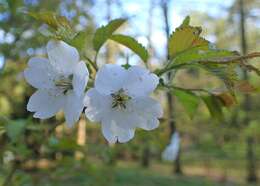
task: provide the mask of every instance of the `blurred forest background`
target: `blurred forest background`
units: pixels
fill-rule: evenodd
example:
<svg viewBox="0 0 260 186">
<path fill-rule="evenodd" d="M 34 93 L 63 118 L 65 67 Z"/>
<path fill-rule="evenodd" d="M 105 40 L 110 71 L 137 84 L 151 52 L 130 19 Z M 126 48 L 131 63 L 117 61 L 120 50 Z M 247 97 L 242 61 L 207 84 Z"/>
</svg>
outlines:
<svg viewBox="0 0 260 186">
<path fill-rule="evenodd" d="M 225 118 L 223 122 L 213 121 L 204 105 L 200 105 L 192 120 L 188 116 L 176 98 L 160 93 L 156 96 L 164 102 L 166 116 L 162 120 L 159 128 L 151 132 L 138 130 L 134 139 L 128 143 L 109 146 L 101 134 L 99 125 L 91 124 L 83 117 L 73 129 L 69 129 L 64 125 L 58 125 L 65 122 L 62 113 L 49 120 L 40 121 L 32 118 L 32 114 L 26 111 L 26 106 L 28 99 L 34 90 L 24 81 L 22 73 L 30 57 L 37 55 L 45 55 L 46 38 L 41 35 L 42 26 L 36 21 L 24 14 L 25 11 L 37 12 L 42 11 L 51 11 L 67 17 L 77 31 L 84 31 L 85 46 L 81 46 L 84 54 L 93 55 L 91 39 L 96 28 L 115 18 L 126 17 L 130 21 L 119 31 L 132 36 L 149 49 L 151 56 L 148 64 L 151 69 L 161 65 L 166 59 L 167 36 L 180 24 L 186 15 L 191 15 L 191 25 L 202 26 L 204 36 L 219 48 L 235 50 L 245 54 L 249 52 L 260 51 L 260 0 L 254 0 L 138 0 L 0 0 L 0 158 L 0 184 L 7 181 L 6 185 L 28 185 L 53 186 L 64 185 L 68 186 L 85 185 L 101 186 L 105 185 L 120 186 L 165 186 L 176 185 L 180 186 L 199 185 L 258 185 L 260 181 L 260 101 L 258 93 L 238 95 L 238 104 L 228 110 L 224 110 Z M 107 43 L 98 59 L 99 63 L 118 63 L 123 64 L 127 61 L 131 64 L 142 63 L 128 50 L 112 42 Z M 176 83 L 183 86 L 190 85 L 197 87 L 206 86 L 211 87 L 219 84 L 218 79 L 210 78 L 197 70 L 192 69 L 177 73 Z M 181 138 L 181 150 L 175 162 L 171 163 L 162 161 L 161 154 L 169 142 L 169 138 L 174 131 L 179 131 Z M 243 76 L 256 86 L 260 84 L 260 79 L 252 73 Z M 16 171 L 12 171 L 12 161 L 22 162 Z M 49 134 L 54 128 L 56 133 Z"/>
</svg>

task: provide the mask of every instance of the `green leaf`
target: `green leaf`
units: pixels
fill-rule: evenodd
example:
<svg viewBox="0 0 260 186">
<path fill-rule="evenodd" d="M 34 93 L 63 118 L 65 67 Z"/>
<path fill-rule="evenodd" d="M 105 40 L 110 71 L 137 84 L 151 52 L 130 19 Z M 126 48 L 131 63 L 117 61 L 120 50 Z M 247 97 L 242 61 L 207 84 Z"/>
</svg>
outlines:
<svg viewBox="0 0 260 186">
<path fill-rule="evenodd" d="M 210 49 L 203 47 L 195 47 L 197 48 L 192 48 L 182 53 L 181 53 L 174 58 L 169 66 L 173 65 L 182 64 L 188 63 L 188 64 L 201 62 L 205 63 L 211 61 L 215 61 L 220 60 L 224 58 L 231 57 L 235 57 L 236 55 L 234 51 L 222 50 L 214 49 Z"/>
<path fill-rule="evenodd" d="M 179 89 L 175 89 L 174 88 L 173 93 L 178 99 L 187 112 L 190 118 L 192 119 L 199 105 L 199 101 L 200 101 L 198 96 L 197 96 L 193 93 L 189 91 Z"/>
<path fill-rule="evenodd" d="M 189 26 L 190 22 L 190 16 L 186 16 L 182 23 L 180 27 L 184 27 Z"/>
<path fill-rule="evenodd" d="M 86 36 L 86 32 L 78 32 L 74 38 L 68 43 L 73 46 L 79 50 L 83 49 L 85 44 L 87 34 Z"/>
<path fill-rule="evenodd" d="M 57 15 L 55 13 L 51 12 L 41 12 L 37 13 L 33 12 L 29 12 L 28 15 L 29 15 L 37 20 L 42 23 L 47 24 L 50 28 L 49 30 L 45 30 L 43 34 L 46 36 L 57 39 L 66 41 L 67 42 L 71 41 L 77 34 L 75 33 L 66 17 Z"/>
<path fill-rule="evenodd" d="M 33 12 L 29 12 L 28 15 L 29 15 L 42 23 L 44 23 L 56 30 L 60 26 L 62 25 L 66 27 L 71 27 L 69 21 L 63 16 L 59 16 L 52 12 L 38 12 L 40 13 Z"/>
<path fill-rule="evenodd" d="M 209 95 L 205 96 L 201 96 L 202 99 L 206 105 L 210 113 L 213 118 L 214 119 L 220 121 L 220 122 L 223 121 L 224 115 L 223 117 L 222 105 L 221 101 L 216 97 L 213 95 Z"/>
<path fill-rule="evenodd" d="M 193 27 L 188 25 L 189 21 L 190 21 L 189 17 L 186 17 L 181 26 L 176 29 L 175 32 L 172 33 L 168 41 L 168 54 L 169 59 L 173 59 L 176 55 L 189 49 L 196 47 L 203 47 L 208 48 L 209 46 L 209 42 L 200 36 L 200 34 L 202 31 L 201 27 Z"/>
<path fill-rule="evenodd" d="M 236 81 L 238 80 L 238 75 L 236 69 L 239 66 L 236 64 L 228 63 L 229 61 L 228 60 L 238 56 L 237 55 L 234 51 L 220 50 L 214 49 L 206 49 L 203 47 L 196 47 L 198 48 L 193 48 L 186 51 L 177 55 L 173 60 L 168 66 L 168 68 L 172 68 L 172 67 L 180 65 L 179 68 L 187 67 L 192 66 L 199 67 L 204 69 L 224 82 L 225 86 L 232 92 Z"/>
<path fill-rule="evenodd" d="M 15 120 L 17 121 L 13 121 L 7 124 L 6 127 L 7 136 L 11 139 L 12 142 L 17 142 L 20 138 L 25 129 L 26 123 L 26 121 L 24 120 Z"/>
<path fill-rule="evenodd" d="M 132 37 L 119 34 L 115 34 L 117 35 L 113 35 L 108 38 L 116 42 L 121 44 L 130 49 L 136 54 L 145 62 L 147 62 L 149 55 L 148 56 L 148 51 L 139 43 L 133 38 Z"/>
<path fill-rule="evenodd" d="M 126 19 L 116 19 L 111 21 L 105 26 L 103 26 L 97 29 L 94 35 L 93 42 L 94 49 L 97 53 L 99 51 L 102 46 L 109 38 L 122 24 L 126 22 Z"/>
</svg>

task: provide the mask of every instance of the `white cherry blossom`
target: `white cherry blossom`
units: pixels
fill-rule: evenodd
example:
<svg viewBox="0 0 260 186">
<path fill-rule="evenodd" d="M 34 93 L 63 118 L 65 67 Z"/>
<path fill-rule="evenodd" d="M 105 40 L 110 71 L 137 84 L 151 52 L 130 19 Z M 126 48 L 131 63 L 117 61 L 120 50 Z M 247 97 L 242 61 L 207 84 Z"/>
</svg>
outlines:
<svg viewBox="0 0 260 186">
<path fill-rule="evenodd" d="M 29 84 L 38 89 L 30 98 L 27 107 L 27 111 L 35 112 L 33 116 L 36 118 L 45 119 L 49 118 L 55 115 L 58 111 L 63 110 L 65 115 L 66 123 L 71 126 L 78 120 L 83 109 L 84 92 L 89 76 L 88 70 L 84 62 L 79 60 L 79 55 L 76 49 L 62 41 L 53 40 L 48 42 L 47 49 L 48 58 L 42 58 L 34 57 L 29 60 L 28 65 L 24 72 L 25 78 Z"/>
<path fill-rule="evenodd" d="M 175 161 L 178 155 L 180 147 L 180 137 L 178 132 L 174 132 L 171 138 L 171 142 L 170 143 L 165 149 L 162 154 L 162 159 L 166 161 L 171 161 L 169 162 Z"/>
<path fill-rule="evenodd" d="M 85 114 L 92 122 L 101 122 L 102 133 L 109 143 L 121 142 L 123 143 L 128 141 L 134 137 L 135 129 L 140 128 L 147 130 L 151 130 L 157 128 L 159 124 L 158 118 L 162 117 L 163 112 L 161 106 L 157 101 L 150 97 L 150 95 L 155 89 L 159 83 L 159 79 L 155 74 L 151 73 L 146 69 L 138 66 L 133 66 L 126 70 L 121 66 L 113 64 L 105 64 L 97 73 L 94 87 L 87 91 L 84 101 L 84 105 L 86 106 Z"/>
</svg>

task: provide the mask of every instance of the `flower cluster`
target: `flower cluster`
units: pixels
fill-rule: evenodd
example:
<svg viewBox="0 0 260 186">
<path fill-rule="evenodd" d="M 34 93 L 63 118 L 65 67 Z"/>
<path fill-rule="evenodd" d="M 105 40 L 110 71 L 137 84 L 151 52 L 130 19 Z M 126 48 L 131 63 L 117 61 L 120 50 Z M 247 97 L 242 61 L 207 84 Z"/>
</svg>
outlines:
<svg viewBox="0 0 260 186">
<path fill-rule="evenodd" d="M 33 112 L 35 118 L 46 119 L 51 117 L 61 110 L 64 112 L 66 123 L 70 126 L 77 122 L 85 106 L 85 113 L 87 118 L 91 121 L 101 123 L 102 132 L 105 137 L 110 143 L 121 142 L 126 142 L 134 137 L 135 128 L 141 128 L 147 130 L 151 130 L 157 128 L 159 124 L 158 118 L 162 117 L 162 109 L 160 103 L 149 96 L 157 86 L 159 82 L 158 77 L 143 67 L 133 66 L 127 69 L 115 64 L 105 64 L 98 70 L 95 80 L 94 87 L 89 89 L 85 92 L 89 77 L 89 72 L 84 62 L 79 59 L 79 55 L 76 49 L 62 41 L 49 41 L 47 45 L 47 51 L 48 59 L 44 58 L 31 58 L 24 72 L 25 78 L 29 84 L 38 89 L 30 98 L 27 106 L 27 110 Z"/>
</svg>

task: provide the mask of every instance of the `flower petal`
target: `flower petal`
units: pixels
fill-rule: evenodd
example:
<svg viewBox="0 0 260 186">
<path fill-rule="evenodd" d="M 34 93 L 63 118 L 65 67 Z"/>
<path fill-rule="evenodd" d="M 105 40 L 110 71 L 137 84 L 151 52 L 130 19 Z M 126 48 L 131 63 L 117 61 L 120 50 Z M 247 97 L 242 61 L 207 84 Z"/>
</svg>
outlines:
<svg viewBox="0 0 260 186">
<path fill-rule="evenodd" d="M 122 67 L 118 65 L 112 64 L 105 64 L 107 65 L 103 65 L 99 71 L 97 73 L 95 83 L 95 87 L 99 92 L 100 93 L 106 95 L 110 95 L 110 94 L 115 92 L 122 88 L 124 83 L 125 83 L 126 75 L 127 75 L 126 70 Z"/>
<path fill-rule="evenodd" d="M 139 98 L 130 100 L 131 103 L 134 111 L 135 111 L 138 118 L 139 118 L 139 122 L 136 127 L 139 127 L 146 130 L 151 130 L 156 128 L 160 125 L 159 124 L 158 118 L 162 117 L 163 113 L 162 107 L 161 107 L 160 103 L 153 99 L 149 97 L 143 97 Z"/>
<path fill-rule="evenodd" d="M 82 61 L 78 63 L 74 70 L 73 76 L 73 80 L 72 85 L 73 83 L 73 89 L 77 96 L 81 96 L 84 92 L 86 86 L 89 78 L 89 73 L 85 63 Z"/>
<path fill-rule="evenodd" d="M 57 41 L 51 40 L 53 41 L 49 41 L 47 45 L 47 52 L 50 62 L 57 71 L 64 74 L 68 75 L 73 73 L 74 69 L 79 61 L 79 55 L 77 49 L 69 45 L 62 41 Z"/>
<path fill-rule="evenodd" d="M 67 123 L 69 127 L 71 127 L 78 121 L 80 116 L 82 112 L 84 107 L 83 103 L 84 95 L 78 96 L 74 93 L 72 91 L 70 95 L 69 93 L 66 97 L 66 102 L 64 108 L 64 112 L 66 123 Z"/>
<path fill-rule="evenodd" d="M 61 109 L 64 104 L 64 96 L 54 96 L 49 92 L 45 90 L 38 90 L 31 96 L 27 105 L 27 110 L 31 112 L 35 112 L 35 114 L 33 116 L 36 118 L 45 119 L 49 118 L 53 116 Z"/>
<path fill-rule="evenodd" d="M 41 89 L 49 89 L 54 87 L 54 81 L 56 73 L 54 71 L 48 60 L 44 58 L 38 58 L 34 57 L 36 58 L 31 58 L 28 63 L 28 67 L 26 68 L 24 72 L 24 76 L 27 82 L 33 86 L 33 87 Z"/>
<path fill-rule="evenodd" d="M 107 111 L 108 113 L 111 108 L 112 103 L 112 99 L 111 96 L 107 96 L 100 94 L 95 88 L 91 88 L 93 89 L 88 90 L 84 99 L 84 104 L 86 107 L 85 113 L 87 118 L 93 122 L 97 122 L 101 121 L 104 116 L 105 118 Z"/>
<path fill-rule="evenodd" d="M 153 92 L 157 86 L 159 82 L 159 79 L 155 74 L 151 73 L 146 69 L 142 67 L 137 66 L 133 66 L 129 68 L 127 72 L 127 78 L 123 88 L 131 97 L 139 97 L 146 96 Z"/>
<path fill-rule="evenodd" d="M 102 132 L 104 136 L 110 144 L 111 143 L 116 143 L 117 141 L 123 143 L 124 143 L 130 140 L 134 137 L 135 130 L 133 129 L 125 129 L 118 127 L 114 121 L 112 120 L 106 120 L 102 122 Z"/>
</svg>

